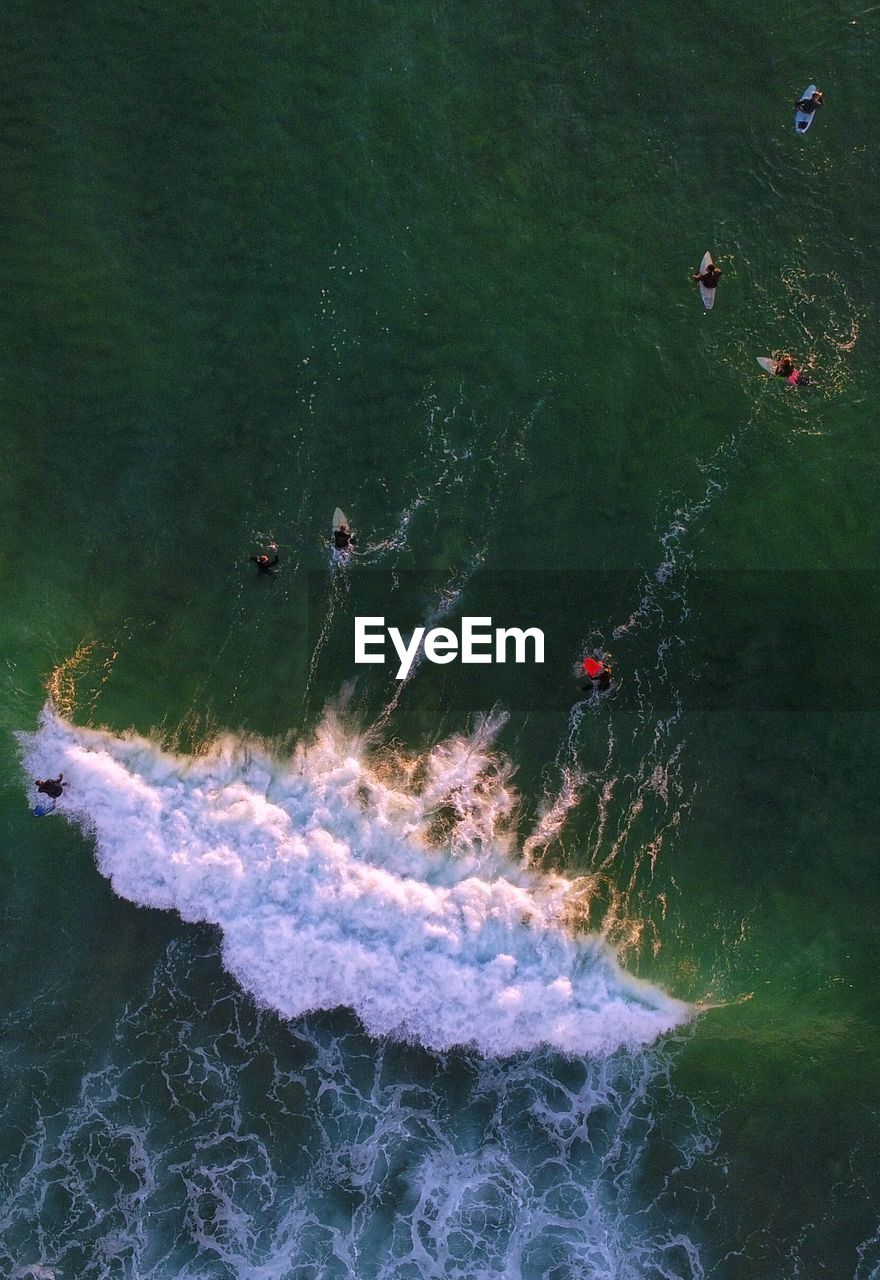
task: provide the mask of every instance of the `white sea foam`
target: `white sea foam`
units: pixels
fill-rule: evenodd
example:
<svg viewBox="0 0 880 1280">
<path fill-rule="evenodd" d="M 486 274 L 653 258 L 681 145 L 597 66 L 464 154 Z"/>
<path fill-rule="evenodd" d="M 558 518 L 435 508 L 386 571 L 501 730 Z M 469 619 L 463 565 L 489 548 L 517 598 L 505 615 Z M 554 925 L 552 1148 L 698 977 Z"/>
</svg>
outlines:
<svg viewBox="0 0 880 1280">
<path fill-rule="evenodd" d="M 259 1002 L 292 1019 L 314 1008 L 352 1007 L 371 1034 L 399 1037 L 437 1050 L 468 1043 L 486 1055 L 511 1055 L 546 1043 L 569 1054 L 602 1054 L 648 1042 L 688 1018 L 688 1006 L 625 974 L 599 937 L 572 937 L 563 926 L 568 881 L 534 875 L 515 863 L 508 833 L 513 800 L 507 773 L 491 755 L 492 724 L 482 724 L 471 737 L 450 739 L 420 759 L 396 760 L 371 754 L 330 716 L 310 742 L 285 761 L 252 743 L 225 738 L 197 757 L 174 756 L 145 738 L 76 727 L 47 707 L 36 734 L 22 735 L 25 767 L 36 777 L 63 771 L 69 786 L 57 808 L 95 837 L 98 866 L 119 894 L 141 905 L 175 910 L 187 921 L 211 921 L 222 929 L 224 965 Z"/>
<path fill-rule="evenodd" d="M 715 1155 L 716 1130 L 675 1087 L 673 1047 L 661 1044 L 608 1056 L 568 1059 L 546 1049 L 504 1060 L 463 1053 L 426 1056 L 385 1040 L 371 1043 L 349 1015 L 306 1017 L 286 1027 L 263 1014 L 221 972 L 205 932 L 193 930 L 170 944 L 133 1000 L 98 1039 L 65 1035 L 34 1057 L 34 1011 L 29 1006 L 2 1027 L 10 1055 L 0 1054 L 0 1089 L 8 1101 L 7 1128 L 17 1134 L 0 1168 L 0 1274 L 24 1280 L 103 1280 L 111 1272 L 152 1280 L 193 1280 L 220 1275 L 238 1280 L 290 1280 L 290 1276 L 497 1280 L 589 1275 L 594 1280 L 700 1280 L 706 1273 L 698 1253 L 714 1186 L 726 1184 L 726 1171 Z M 688 1239 L 673 1228 L 690 1213 L 701 1225 Z M 71 1089 L 71 1062 L 83 1063 L 78 1088 Z"/>
</svg>

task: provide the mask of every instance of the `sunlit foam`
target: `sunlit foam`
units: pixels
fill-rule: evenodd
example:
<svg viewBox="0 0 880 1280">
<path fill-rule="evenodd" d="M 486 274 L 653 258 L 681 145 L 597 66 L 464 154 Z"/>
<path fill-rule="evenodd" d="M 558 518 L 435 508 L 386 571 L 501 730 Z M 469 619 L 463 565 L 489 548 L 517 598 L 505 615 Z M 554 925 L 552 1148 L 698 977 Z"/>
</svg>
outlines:
<svg viewBox="0 0 880 1280">
<path fill-rule="evenodd" d="M 545 1043 L 569 1054 L 599 1054 L 648 1042 L 689 1017 L 688 1006 L 625 974 L 600 938 L 574 935 L 564 927 L 569 881 L 532 873 L 518 863 L 510 821 L 515 802 L 507 771 L 492 752 L 493 723 L 483 721 L 470 737 L 455 737 L 410 762 L 374 753 L 329 715 L 311 741 L 283 760 L 261 744 L 228 737 L 194 757 L 172 755 L 145 738 L 76 727 L 47 707 L 37 733 L 22 736 L 26 770 L 36 777 L 63 773 L 69 786 L 57 808 L 95 838 L 97 864 L 119 895 L 141 905 L 176 910 L 185 921 L 211 921 L 222 930 L 224 964 L 257 1001 L 291 1020 L 310 1010 L 349 1006 L 373 1035 L 397 1037 L 439 1050 L 468 1043 L 486 1055 L 511 1055 Z"/>
</svg>

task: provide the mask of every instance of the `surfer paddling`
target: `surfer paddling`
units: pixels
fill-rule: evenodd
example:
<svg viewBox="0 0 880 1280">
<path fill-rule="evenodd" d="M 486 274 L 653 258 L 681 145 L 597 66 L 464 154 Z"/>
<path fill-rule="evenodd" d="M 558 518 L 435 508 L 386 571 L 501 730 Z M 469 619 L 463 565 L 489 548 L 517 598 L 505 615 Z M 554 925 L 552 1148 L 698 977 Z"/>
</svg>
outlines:
<svg viewBox="0 0 880 1280">
<path fill-rule="evenodd" d="M 795 102 L 795 108 L 799 111 L 808 116 L 812 116 L 818 108 L 820 108 L 825 105 L 824 93 L 817 89 L 811 93 L 809 97 L 805 97 Z"/>
<path fill-rule="evenodd" d="M 792 386 L 810 386 L 810 377 L 806 372 L 795 367 L 792 357 L 785 352 L 776 362 L 774 372 L 775 376 L 785 379 Z"/>
<path fill-rule="evenodd" d="M 607 691 L 611 684 L 613 673 L 611 665 L 606 660 L 600 660 L 592 656 L 589 656 L 583 660 L 582 669 L 588 680 L 587 684 L 582 687 L 583 691 L 590 692 L 595 689 L 601 692 Z"/>
<path fill-rule="evenodd" d="M 356 541 L 355 536 L 347 525 L 344 524 L 333 531 L 333 548 L 338 551 L 348 551 L 352 549 Z"/>
<path fill-rule="evenodd" d="M 340 565 L 347 565 L 354 551 L 357 539 L 348 518 L 340 508 L 336 508 L 333 516 L 330 545 L 334 561 Z"/>
<path fill-rule="evenodd" d="M 694 282 L 701 284 L 706 289 L 713 290 L 718 286 L 722 273 L 722 269 L 713 262 L 710 261 L 705 270 L 695 273 L 692 278 Z"/>
<path fill-rule="evenodd" d="M 698 284 L 701 297 L 705 310 L 709 311 L 713 308 L 716 294 L 716 289 L 722 274 L 722 270 L 712 259 L 711 251 L 707 250 L 700 262 L 697 272 L 693 274 L 692 280 Z"/>
<path fill-rule="evenodd" d="M 277 544 L 269 544 L 268 551 L 274 552 L 274 557 L 270 559 L 270 555 L 265 552 L 255 556 L 253 555 L 249 558 L 251 562 L 256 564 L 259 573 L 272 576 L 274 570 L 279 563 L 279 558 L 277 550 Z"/>
</svg>

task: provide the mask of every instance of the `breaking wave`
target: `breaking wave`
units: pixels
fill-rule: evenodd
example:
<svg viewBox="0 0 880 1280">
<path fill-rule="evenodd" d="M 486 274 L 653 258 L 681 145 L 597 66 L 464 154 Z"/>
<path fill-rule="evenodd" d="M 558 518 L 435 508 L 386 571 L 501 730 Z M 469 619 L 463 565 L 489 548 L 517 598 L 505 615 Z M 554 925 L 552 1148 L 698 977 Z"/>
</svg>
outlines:
<svg viewBox="0 0 880 1280">
<path fill-rule="evenodd" d="M 624 973 L 604 940 L 571 929 L 571 880 L 531 872 L 517 857 L 513 828 L 516 800 L 505 764 L 491 748 L 500 720 L 482 720 L 470 736 L 453 737 L 420 756 L 404 758 L 372 747 L 329 713 L 310 741 L 284 757 L 264 744 L 229 737 L 215 741 L 196 756 L 180 756 L 143 737 L 75 726 L 48 706 L 35 734 L 21 735 L 25 767 L 34 777 L 63 772 L 69 786 L 57 809 L 95 839 L 98 866 L 118 894 L 140 905 L 175 910 L 185 921 L 214 923 L 222 932 L 224 965 L 258 1002 L 291 1020 L 314 1009 L 351 1008 L 371 1034 L 407 1040 L 438 1051 L 467 1044 L 487 1056 L 509 1056 L 546 1044 L 564 1053 L 600 1055 L 648 1043 L 689 1018 L 691 1007 Z"/>
</svg>

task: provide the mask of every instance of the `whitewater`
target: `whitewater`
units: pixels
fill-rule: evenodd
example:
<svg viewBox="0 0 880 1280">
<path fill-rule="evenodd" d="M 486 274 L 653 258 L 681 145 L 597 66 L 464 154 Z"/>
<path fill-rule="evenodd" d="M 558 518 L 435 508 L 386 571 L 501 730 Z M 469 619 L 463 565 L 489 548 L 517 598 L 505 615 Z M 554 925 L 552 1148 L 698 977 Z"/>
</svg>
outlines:
<svg viewBox="0 0 880 1280">
<path fill-rule="evenodd" d="M 492 748 L 500 719 L 485 718 L 468 734 L 448 739 L 421 755 L 400 756 L 346 727 L 341 717 L 329 710 L 311 738 L 291 751 L 240 738 L 220 737 L 193 756 L 177 754 L 148 738 L 73 725 L 48 704 L 35 733 L 20 735 L 24 768 L 32 778 L 63 774 L 68 787 L 56 811 L 94 840 L 97 865 L 119 895 L 145 907 L 175 910 L 185 922 L 210 922 L 221 930 L 223 965 L 258 1003 L 292 1021 L 311 1011 L 344 1007 L 355 1011 L 367 1032 L 441 1050 L 468 1045 L 487 1057 L 506 1057 L 545 1045 L 568 1055 L 603 1055 L 647 1044 L 689 1019 L 692 1007 L 625 973 L 605 940 L 572 927 L 572 881 L 526 868 L 516 850 L 516 797 L 508 767 Z"/>
</svg>

